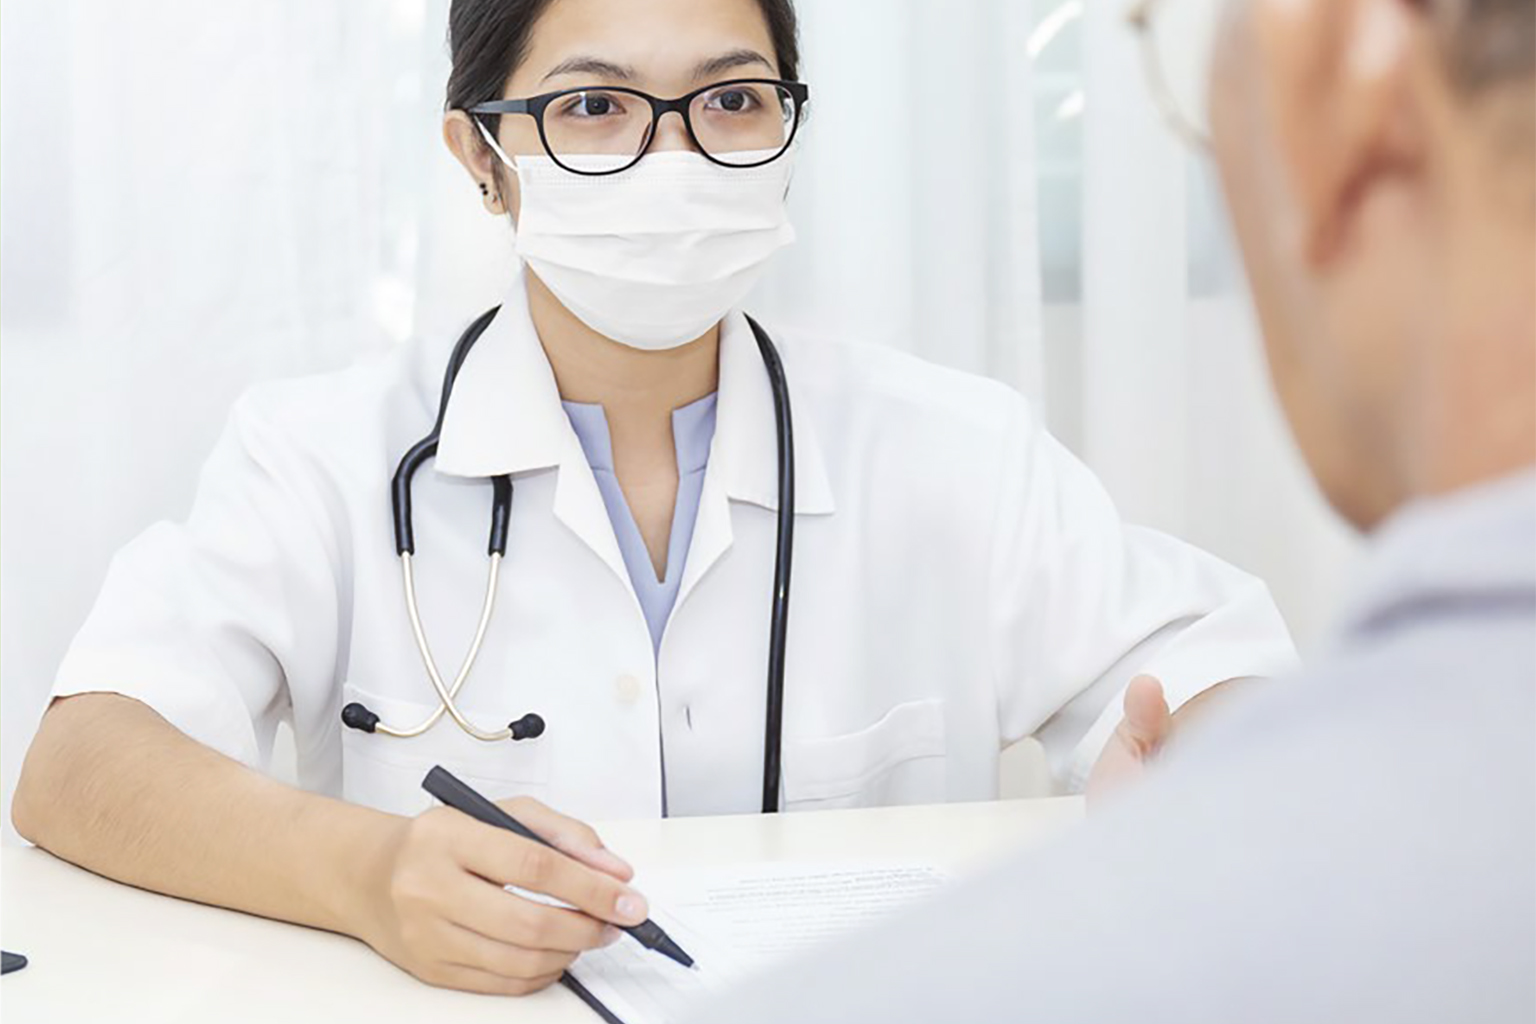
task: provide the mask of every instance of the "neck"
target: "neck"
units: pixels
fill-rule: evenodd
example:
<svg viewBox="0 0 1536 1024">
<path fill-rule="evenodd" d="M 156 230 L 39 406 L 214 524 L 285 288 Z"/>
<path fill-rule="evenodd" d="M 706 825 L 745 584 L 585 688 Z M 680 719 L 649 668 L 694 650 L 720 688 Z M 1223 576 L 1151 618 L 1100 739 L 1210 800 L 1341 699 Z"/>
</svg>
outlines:
<svg viewBox="0 0 1536 1024">
<path fill-rule="evenodd" d="M 565 401 L 603 405 L 612 426 L 615 420 L 663 420 L 670 426 L 671 411 L 704 398 L 718 388 L 719 324 L 700 338 L 678 348 L 662 351 L 641 351 L 619 344 L 597 333 L 570 312 L 532 271 L 526 274 L 531 317 L 554 373 L 561 396 Z"/>
<path fill-rule="evenodd" d="M 671 412 L 705 397 L 718 388 L 720 328 L 718 324 L 704 336 L 676 349 L 654 352 L 633 350 L 592 331 L 557 299 L 531 270 L 527 276 L 531 317 L 554 373 L 561 397 L 567 401 L 602 405 L 608 424 L 616 477 L 648 550 L 658 579 L 665 575 L 679 479 Z"/>
<path fill-rule="evenodd" d="M 1436 344 L 1426 344 L 1412 392 L 1415 408 L 1403 410 L 1419 428 L 1410 435 L 1403 463 L 1410 468 L 1409 482 L 1418 495 L 1440 495 L 1506 477 L 1536 465 L 1536 287 L 1536 235 L 1532 229 L 1536 203 L 1529 158 L 1474 138 L 1457 137 L 1458 144 L 1449 147 L 1443 172 L 1445 223 L 1439 238 L 1439 263 L 1433 267 L 1439 315 L 1425 318 Z"/>
<path fill-rule="evenodd" d="M 1413 490 L 1422 495 L 1440 495 L 1486 483 L 1536 466 L 1536 297 L 1527 286 L 1506 290 L 1502 302 L 1493 288 L 1481 295 L 1480 313 L 1455 343 L 1442 348 L 1425 369 L 1418 391 L 1429 399 L 1421 402 L 1416 415 L 1420 428 L 1411 438 L 1417 461 Z"/>
</svg>

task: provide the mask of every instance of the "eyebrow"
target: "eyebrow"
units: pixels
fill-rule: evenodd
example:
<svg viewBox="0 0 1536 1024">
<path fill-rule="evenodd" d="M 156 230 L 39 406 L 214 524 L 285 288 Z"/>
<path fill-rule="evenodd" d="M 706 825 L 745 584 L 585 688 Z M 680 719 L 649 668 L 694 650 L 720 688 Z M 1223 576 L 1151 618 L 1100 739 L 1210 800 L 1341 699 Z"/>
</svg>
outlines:
<svg viewBox="0 0 1536 1024">
<path fill-rule="evenodd" d="M 726 72 L 753 65 L 762 65 L 770 71 L 774 71 L 774 64 L 761 54 L 749 49 L 739 49 L 702 62 L 696 66 L 693 77 L 695 81 L 700 81 L 720 75 Z"/>
<path fill-rule="evenodd" d="M 595 57 L 585 56 L 575 56 L 567 59 L 559 64 L 545 75 L 543 81 L 562 75 L 577 74 L 587 74 L 606 79 L 633 82 L 639 77 L 635 69 Z"/>
<path fill-rule="evenodd" d="M 543 82 L 563 75 L 584 74 L 615 81 L 634 82 L 640 77 L 636 69 L 592 56 L 575 56 L 566 59 L 552 69 L 544 76 Z M 703 81 L 740 68 L 760 65 L 769 70 L 774 70 L 774 64 L 758 51 L 742 48 L 701 62 L 694 68 L 693 77 L 695 81 Z"/>
</svg>

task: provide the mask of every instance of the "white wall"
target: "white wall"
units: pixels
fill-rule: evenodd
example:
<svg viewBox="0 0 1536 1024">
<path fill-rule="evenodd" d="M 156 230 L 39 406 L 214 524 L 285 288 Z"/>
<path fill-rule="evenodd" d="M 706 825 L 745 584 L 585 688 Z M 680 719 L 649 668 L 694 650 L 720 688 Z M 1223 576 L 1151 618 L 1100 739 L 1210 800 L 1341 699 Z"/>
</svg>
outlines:
<svg viewBox="0 0 1536 1024">
<path fill-rule="evenodd" d="M 497 299 L 510 243 L 438 142 L 446 0 L 218 0 L 216 18 L 201 0 L 5 0 L 0 19 L 0 695 L 0 770 L 7 837 L 10 793 L 59 656 L 90 604 L 112 551 L 157 518 L 180 516 L 232 398 L 252 381 L 325 369 L 419 331 L 450 330 Z M 1269 578 L 1301 637 L 1320 636 L 1351 549 L 1306 484 L 1266 388 L 1250 318 L 1232 287 L 1190 300 L 1183 278 L 1136 286 L 1142 267 L 1191 262 L 1182 157 L 1163 149 L 1157 179 L 1127 182 L 1119 176 L 1159 146 L 1134 73 L 1103 23 L 1073 24 L 1034 67 L 1023 57 L 1028 33 L 1063 0 L 964 0 L 801 0 L 816 109 L 793 198 L 802 240 L 758 298 L 761 311 L 886 343 L 1011 383 L 1044 402 L 1053 427 L 1104 475 L 1131 517 L 1178 531 Z M 1086 115 L 1060 118 L 1064 98 L 1086 90 Z"/>
</svg>

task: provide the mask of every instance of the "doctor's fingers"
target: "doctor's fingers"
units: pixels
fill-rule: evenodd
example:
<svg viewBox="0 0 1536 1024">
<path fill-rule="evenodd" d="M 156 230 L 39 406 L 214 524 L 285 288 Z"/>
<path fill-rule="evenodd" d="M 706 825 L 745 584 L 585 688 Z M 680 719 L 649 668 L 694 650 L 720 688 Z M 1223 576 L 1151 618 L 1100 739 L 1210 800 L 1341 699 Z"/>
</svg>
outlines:
<svg viewBox="0 0 1536 1024">
<path fill-rule="evenodd" d="M 444 964 L 484 971 L 505 979 L 527 981 L 559 976 L 576 958 L 576 953 L 524 948 L 491 939 L 465 928 L 451 925 L 446 929 L 439 954 Z"/>
<path fill-rule="evenodd" d="M 616 879 L 577 861 L 563 853 L 505 831 L 474 823 L 453 850 L 464 869 L 499 886 L 513 886 L 560 900 L 593 917 L 615 924 L 630 926 L 642 923 L 649 913 L 645 898 Z"/>
<path fill-rule="evenodd" d="M 417 975 L 423 982 L 436 987 L 478 994 L 502 996 L 520 996 L 533 994 L 551 986 L 559 981 L 562 972 L 539 978 L 509 978 L 477 968 L 444 963 L 427 972 Z"/>
<path fill-rule="evenodd" d="M 533 798 L 517 797 L 499 802 L 499 806 L 536 833 L 569 855 L 599 870 L 612 875 L 626 882 L 632 879 L 634 872 L 632 867 L 620 857 L 607 849 L 595 829 L 580 820 L 563 815 Z"/>
<path fill-rule="evenodd" d="M 455 885 L 449 899 L 448 917 L 453 922 L 489 939 L 526 948 L 574 954 L 611 944 L 618 935 L 612 926 L 580 912 L 542 905 L 498 888 L 479 879 L 464 876 L 463 886 Z"/>
</svg>

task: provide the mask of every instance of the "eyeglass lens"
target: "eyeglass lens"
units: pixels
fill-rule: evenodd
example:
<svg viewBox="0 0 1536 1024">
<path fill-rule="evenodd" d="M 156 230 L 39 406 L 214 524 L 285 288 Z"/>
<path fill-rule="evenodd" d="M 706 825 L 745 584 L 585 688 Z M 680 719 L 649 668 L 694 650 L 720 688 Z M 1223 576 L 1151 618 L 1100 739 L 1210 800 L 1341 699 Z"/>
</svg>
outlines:
<svg viewBox="0 0 1536 1024">
<path fill-rule="evenodd" d="M 652 104 L 642 96 L 620 89 L 592 89 L 561 95 L 545 108 L 543 119 L 544 137 L 551 156 L 569 169 L 589 173 L 618 170 L 635 163 L 648 146 L 656 130 Z M 782 153 L 791 141 L 798 116 L 797 102 L 787 89 L 771 83 L 733 83 L 699 94 L 689 105 L 689 118 L 697 145 L 710 157 L 726 165 L 746 167 L 768 162 Z"/>
</svg>

